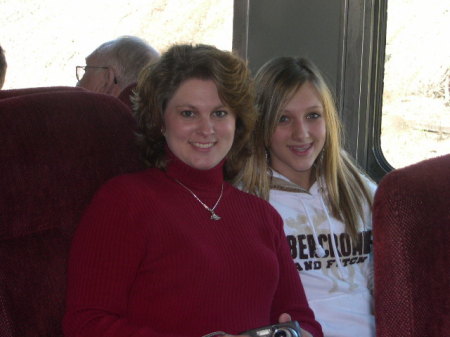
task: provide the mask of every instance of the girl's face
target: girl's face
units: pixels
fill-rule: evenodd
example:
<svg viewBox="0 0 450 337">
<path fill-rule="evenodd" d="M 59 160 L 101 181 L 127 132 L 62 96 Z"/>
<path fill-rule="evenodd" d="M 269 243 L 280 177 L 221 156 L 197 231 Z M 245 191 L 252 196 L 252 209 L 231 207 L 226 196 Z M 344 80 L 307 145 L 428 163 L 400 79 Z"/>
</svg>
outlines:
<svg viewBox="0 0 450 337">
<path fill-rule="evenodd" d="M 313 165 L 315 161 L 320 154 L 324 146 L 326 138 L 326 128 L 324 116 L 324 109 L 317 91 L 313 85 L 306 81 L 298 90 L 288 102 L 283 110 L 274 134 L 272 136 L 270 146 L 271 166 L 272 168 L 303 188 L 309 189 L 314 182 L 314 178 L 311 174 Z"/>
<path fill-rule="evenodd" d="M 212 168 L 225 158 L 232 146 L 235 132 L 236 116 L 230 108 L 220 100 L 216 84 L 211 80 L 204 80 L 192 78 L 182 82 L 168 103 L 164 113 L 164 135 L 169 148 L 178 158 L 193 168 L 204 170 Z"/>
</svg>

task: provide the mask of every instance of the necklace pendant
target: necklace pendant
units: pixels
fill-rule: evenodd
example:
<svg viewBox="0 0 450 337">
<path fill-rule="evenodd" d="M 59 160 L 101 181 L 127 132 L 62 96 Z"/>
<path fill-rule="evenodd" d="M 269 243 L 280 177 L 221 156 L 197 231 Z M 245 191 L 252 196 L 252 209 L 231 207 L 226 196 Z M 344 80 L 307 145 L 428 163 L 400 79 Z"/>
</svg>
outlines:
<svg viewBox="0 0 450 337">
<path fill-rule="evenodd" d="M 222 182 L 221 191 L 219 197 L 215 204 L 212 208 L 209 208 L 195 193 L 182 183 L 179 180 L 175 179 L 175 183 L 176 182 L 181 186 L 187 190 L 205 209 L 211 213 L 211 215 L 210 219 L 216 221 L 221 219 L 221 217 L 214 212 L 215 208 L 217 207 L 223 196 L 224 185 Z"/>
</svg>

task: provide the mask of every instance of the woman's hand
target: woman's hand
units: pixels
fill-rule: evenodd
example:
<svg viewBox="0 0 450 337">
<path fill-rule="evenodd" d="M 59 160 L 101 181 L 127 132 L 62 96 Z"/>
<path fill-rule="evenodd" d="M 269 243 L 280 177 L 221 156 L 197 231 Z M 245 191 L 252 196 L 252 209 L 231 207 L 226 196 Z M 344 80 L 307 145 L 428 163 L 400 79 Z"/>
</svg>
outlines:
<svg viewBox="0 0 450 337">
<path fill-rule="evenodd" d="M 279 318 L 278 322 L 281 323 L 286 323 L 291 321 L 291 317 L 289 314 L 285 313 L 284 313 L 280 315 Z M 309 332 L 303 329 L 299 329 L 301 330 L 301 336 L 304 337 L 313 337 Z M 249 337 L 246 335 L 237 335 L 239 336 L 231 335 L 225 335 L 222 337 Z"/>
<path fill-rule="evenodd" d="M 285 313 L 284 313 L 280 315 L 279 319 L 279 323 L 286 323 L 290 321 L 291 321 L 291 316 L 289 314 Z M 302 337 L 313 337 L 309 332 L 303 329 L 300 329 Z"/>
<path fill-rule="evenodd" d="M 291 321 L 292 320 L 290 315 L 286 313 L 284 313 L 280 315 L 278 322 L 281 323 L 286 323 Z"/>
</svg>

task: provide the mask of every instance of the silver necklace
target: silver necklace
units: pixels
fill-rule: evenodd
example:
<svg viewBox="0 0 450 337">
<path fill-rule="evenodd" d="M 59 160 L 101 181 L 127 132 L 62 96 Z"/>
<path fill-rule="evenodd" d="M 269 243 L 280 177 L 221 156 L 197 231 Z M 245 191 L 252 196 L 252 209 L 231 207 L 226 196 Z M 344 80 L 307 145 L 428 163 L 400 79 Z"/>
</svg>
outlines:
<svg viewBox="0 0 450 337">
<path fill-rule="evenodd" d="M 177 179 L 174 180 L 192 194 L 193 197 L 207 210 L 211 213 L 211 217 L 209 217 L 213 220 L 220 220 L 221 218 L 220 216 L 216 214 L 214 210 L 215 210 L 219 203 L 222 197 L 223 193 L 223 183 L 222 183 L 220 196 L 219 197 L 215 204 L 212 208 L 208 207 L 203 201 L 201 201 L 199 197 L 191 190 Z"/>
</svg>

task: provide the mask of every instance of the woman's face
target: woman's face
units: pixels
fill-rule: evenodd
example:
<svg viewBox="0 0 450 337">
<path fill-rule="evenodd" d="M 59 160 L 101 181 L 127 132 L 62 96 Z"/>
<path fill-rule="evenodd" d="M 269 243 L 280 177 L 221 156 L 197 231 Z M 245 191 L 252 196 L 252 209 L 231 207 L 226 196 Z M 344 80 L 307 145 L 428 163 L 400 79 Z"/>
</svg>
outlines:
<svg viewBox="0 0 450 337">
<path fill-rule="evenodd" d="M 282 113 L 275 131 L 271 139 L 270 151 L 272 168 L 303 188 L 309 189 L 313 181 L 311 175 L 311 171 L 314 163 L 324 146 L 326 138 L 326 128 L 324 116 L 324 109 L 317 92 L 313 85 L 306 81 L 299 89 L 288 102 Z"/>
<path fill-rule="evenodd" d="M 169 148 L 178 158 L 191 167 L 202 170 L 207 170 L 217 165 L 227 154 L 232 147 L 235 131 L 236 117 L 233 111 L 220 100 L 215 83 L 211 80 L 204 80 L 193 78 L 182 82 L 168 103 L 164 113 L 164 135 Z"/>
</svg>

